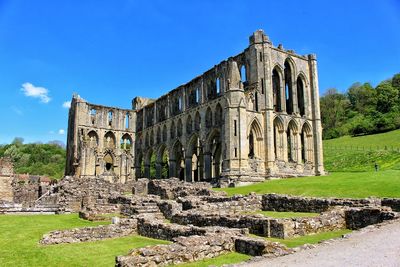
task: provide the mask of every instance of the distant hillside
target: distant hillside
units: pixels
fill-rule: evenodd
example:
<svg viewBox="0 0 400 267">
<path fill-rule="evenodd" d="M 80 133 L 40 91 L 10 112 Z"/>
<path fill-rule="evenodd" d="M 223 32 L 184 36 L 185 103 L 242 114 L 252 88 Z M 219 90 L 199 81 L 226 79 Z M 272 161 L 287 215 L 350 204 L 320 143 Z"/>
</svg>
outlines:
<svg viewBox="0 0 400 267">
<path fill-rule="evenodd" d="M 56 141 L 45 144 L 36 143 L 28 144 L 23 144 L 23 138 L 17 138 L 10 144 L 0 145 L 0 157 L 11 157 L 14 163 L 14 171 L 19 174 L 28 173 L 34 175 L 45 175 L 55 179 L 59 179 L 63 177 L 64 173 L 66 157 L 66 153 L 65 149 L 61 143 Z"/>
<path fill-rule="evenodd" d="M 346 136 L 334 139 L 323 141 L 324 147 L 324 158 L 325 168 L 329 171 L 370 171 L 374 170 L 375 161 L 379 166 L 380 170 L 391 169 L 400 169 L 400 130 L 397 130 L 379 134 L 354 137 Z"/>
</svg>

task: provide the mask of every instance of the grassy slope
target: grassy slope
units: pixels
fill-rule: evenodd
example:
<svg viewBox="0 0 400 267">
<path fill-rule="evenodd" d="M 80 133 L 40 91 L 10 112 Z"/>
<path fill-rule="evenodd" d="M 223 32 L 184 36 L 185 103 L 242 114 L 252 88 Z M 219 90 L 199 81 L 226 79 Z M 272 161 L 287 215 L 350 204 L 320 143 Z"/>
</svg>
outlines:
<svg viewBox="0 0 400 267">
<path fill-rule="evenodd" d="M 400 153 L 398 149 L 400 149 L 400 130 L 398 130 L 380 134 L 354 137 L 347 136 L 335 139 L 327 140 L 324 141 L 324 160 L 325 168 L 329 171 L 373 171 L 375 162 L 378 164 L 381 170 L 395 169 L 400 170 Z M 382 149 L 386 146 L 389 150 L 384 150 Z M 381 150 L 376 150 L 378 146 Z M 398 151 L 391 150 L 393 148 Z"/>
<path fill-rule="evenodd" d="M 113 266 L 115 263 L 115 256 L 125 254 L 132 248 L 141 247 L 148 245 L 167 243 L 166 241 L 152 239 L 136 236 L 132 236 L 101 241 L 72 244 L 66 244 L 46 246 L 39 245 L 38 242 L 42 235 L 51 230 L 100 225 L 99 223 L 80 220 L 76 214 L 70 214 L 68 215 L 38 215 L 34 216 L 6 215 L 0 215 L 0 266 Z"/>
<path fill-rule="evenodd" d="M 349 146 L 356 147 L 358 146 L 360 150 L 361 147 L 370 148 L 371 146 L 374 150 L 378 145 L 381 149 L 385 146 L 389 147 L 389 148 L 393 147 L 400 148 L 400 130 L 396 130 L 388 132 L 379 134 L 360 136 L 356 137 L 346 136 L 334 139 L 324 140 L 324 145 L 340 147 Z"/>
</svg>

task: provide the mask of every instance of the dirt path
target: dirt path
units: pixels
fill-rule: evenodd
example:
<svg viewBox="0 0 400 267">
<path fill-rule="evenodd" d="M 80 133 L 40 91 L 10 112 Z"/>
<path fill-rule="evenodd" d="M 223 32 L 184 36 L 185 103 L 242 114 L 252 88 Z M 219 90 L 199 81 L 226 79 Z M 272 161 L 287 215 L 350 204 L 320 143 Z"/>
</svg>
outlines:
<svg viewBox="0 0 400 267">
<path fill-rule="evenodd" d="M 347 238 L 331 242 L 330 244 L 320 244 L 315 248 L 298 252 L 287 256 L 270 259 L 265 259 L 259 262 L 253 262 L 240 265 L 241 266 L 254 266 L 258 267 L 265 266 L 294 266 L 298 267 L 321 266 L 374 266 L 390 267 L 395 266 L 400 266 L 400 219 L 392 222 L 383 224 L 378 226 L 368 227 L 353 233 Z"/>
</svg>

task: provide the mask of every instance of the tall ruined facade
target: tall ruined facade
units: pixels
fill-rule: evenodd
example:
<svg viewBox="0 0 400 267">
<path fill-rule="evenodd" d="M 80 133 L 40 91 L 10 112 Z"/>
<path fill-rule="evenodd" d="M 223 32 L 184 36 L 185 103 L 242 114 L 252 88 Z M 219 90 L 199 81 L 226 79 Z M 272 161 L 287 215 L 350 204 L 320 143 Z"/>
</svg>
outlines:
<svg viewBox="0 0 400 267">
<path fill-rule="evenodd" d="M 250 38 L 249 46 L 241 53 L 224 61 L 187 83 L 156 99 L 137 97 L 132 101 L 132 111 L 90 104 L 77 96 L 73 97 L 69 118 L 66 175 L 87 176 L 101 176 L 112 181 L 123 182 L 141 177 L 160 178 L 176 177 L 188 181 L 210 181 L 223 186 L 261 181 L 271 177 L 323 175 L 322 130 L 320 116 L 317 64 L 315 55 L 300 56 L 289 50 L 284 50 L 282 46 L 274 47 L 262 30 L 258 30 Z"/>
</svg>

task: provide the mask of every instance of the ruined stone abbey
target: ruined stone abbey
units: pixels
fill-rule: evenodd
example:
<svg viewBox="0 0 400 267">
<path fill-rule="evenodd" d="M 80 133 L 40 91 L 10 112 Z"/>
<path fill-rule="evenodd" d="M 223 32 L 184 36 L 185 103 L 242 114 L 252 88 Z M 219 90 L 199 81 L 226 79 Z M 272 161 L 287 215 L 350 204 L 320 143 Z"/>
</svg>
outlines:
<svg viewBox="0 0 400 267">
<path fill-rule="evenodd" d="M 220 186 L 231 186 L 264 180 L 273 177 L 282 177 L 316 175 L 323 175 L 322 130 L 320 116 L 318 80 L 316 57 L 312 54 L 303 56 L 295 54 L 293 50 L 285 50 L 281 45 L 274 47 L 268 37 L 261 29 L 249 37 L 249 46 L 241 53 L 221 62 L 201 75 L 156 99 L 135 97 L 132 102 L 132 109 L 122 109 L 92 104 L 75 95 L 72 100 L 68 123 L 67 160 L 66 174 L 78 177 L 102 177 L 108 181 L 124 183 L 141 177 L 154 178 L 176 177 L 186 181 L 208 181 Z"/>
</svg>

